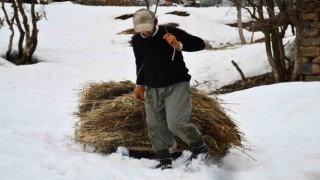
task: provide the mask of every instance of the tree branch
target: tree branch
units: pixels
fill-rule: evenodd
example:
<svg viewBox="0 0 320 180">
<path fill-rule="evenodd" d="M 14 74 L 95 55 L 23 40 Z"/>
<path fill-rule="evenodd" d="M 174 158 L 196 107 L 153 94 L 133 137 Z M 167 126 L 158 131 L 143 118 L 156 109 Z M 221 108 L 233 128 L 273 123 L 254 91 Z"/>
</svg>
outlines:
<svg viewBox="0 0 320 180">
<path fill-rule="evenodd" d="M 4 13 L 5 17 L 5 19 L 8 25 L 11 32 L 9 41 L 8 50 L 6 52 L 6 58 L 9 62 L 10 61 L 12 60 L 11 55 L 13 40 L 14 34 L 14 30 L 13 26 L 14 22 L 14 17 L 13 17 L 10 19 L 6 10 L 4 3 L 4 1 L 2 1 L 2 9 Z"/>
<path fill-rule="evenodd" d="M 159 0 L 157 0 L 155 11 L 154 13 L 156 14 L 157 13 L 158 3 L 159 5 Z"/>
<path fill-rule="evenodd" d="M 239 67 L 237 63 L 233 60 L 231 62 L 235 67 L 239 73 L 242 79 L 242 83 L 245 84 L 246 83 L 246 79 L 244 74 L 240 68 Z"/>
</svg>

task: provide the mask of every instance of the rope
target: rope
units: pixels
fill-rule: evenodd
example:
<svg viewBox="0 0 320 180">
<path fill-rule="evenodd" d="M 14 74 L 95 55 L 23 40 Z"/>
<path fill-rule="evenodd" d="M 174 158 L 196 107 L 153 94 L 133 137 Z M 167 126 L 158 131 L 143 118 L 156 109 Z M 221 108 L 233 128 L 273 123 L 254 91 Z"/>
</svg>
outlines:
<svg viewBox="0 0 320 180">
<path fill-rule="evenodd" d="M 173 46 L 174 51 L 173 49 L 172 61 L 174 61 L 174 59 L 176 50 Z M 164 26 L 167 34 L 168 33 L 169 33 L 166 26 Z"/>
</svg>

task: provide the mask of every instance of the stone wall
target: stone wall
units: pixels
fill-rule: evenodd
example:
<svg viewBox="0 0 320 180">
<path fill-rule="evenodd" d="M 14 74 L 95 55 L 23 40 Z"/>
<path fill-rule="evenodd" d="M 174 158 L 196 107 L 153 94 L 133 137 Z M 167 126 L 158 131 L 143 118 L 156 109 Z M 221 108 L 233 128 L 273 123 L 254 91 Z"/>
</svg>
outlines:
<svg viewBox="0 0 320 180">
<path fill-rule="evenodd" d="M 303 16 L 305 23 L 304 33 L 304 37 L 302 41 L 302 70 L 303 72 L 306 76 L 306 80 L 320 80 L 320 3 L 319 1 L 315 1 L 310 3 L 306 6 L 306 7 L 304 11 L 304 16 Z"/>
</svg>

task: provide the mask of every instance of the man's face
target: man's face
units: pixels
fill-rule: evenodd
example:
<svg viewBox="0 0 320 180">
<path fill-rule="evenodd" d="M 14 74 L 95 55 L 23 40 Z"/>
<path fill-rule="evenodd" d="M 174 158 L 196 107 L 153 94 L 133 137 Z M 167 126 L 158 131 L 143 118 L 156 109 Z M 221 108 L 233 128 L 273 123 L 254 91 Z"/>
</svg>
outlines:
<svg viewBox="0 0 320 180">
<path fill-rule="evenodd" d="M 155 31 L 156 27 L 155 29 L 156 25 L 156 23 L 155 21 L 153 28 L 152 29 L 148 31 L 143 31 L 139 33 L 145 37 L 151 37 Z"/>
</svg>

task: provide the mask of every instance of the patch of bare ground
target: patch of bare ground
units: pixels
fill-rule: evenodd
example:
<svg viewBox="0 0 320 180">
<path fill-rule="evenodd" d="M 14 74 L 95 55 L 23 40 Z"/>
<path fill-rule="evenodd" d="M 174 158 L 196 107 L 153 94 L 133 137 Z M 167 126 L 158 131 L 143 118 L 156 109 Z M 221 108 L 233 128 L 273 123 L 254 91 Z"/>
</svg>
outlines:
<svg viewBox="0 0 320 180">
<path fill-rule="evenodd" d="M 174 12 L 169 12 L 165 14 L 171 14 L 179 16 L 189 16 L 190 14 L 188 12 L 184 11 L 172 11 Z"/>
<path fill-rule="evenodd" d="M 216 90 L 210 92 L 209 94 L 222 94 L 229 93 L 242 90 L 248 89 L 254 87 L 258 87 L 258 86 L 274 84 L 275 82 L 274 78 L 272 73 L 267 73 L 262 75 L 251 77 L 246 78 L 243 80 L 239 80 L 232 84 L 224 86 Z"/>
<path fill-rule="evenodd" d="M 126 15 L 122 15 L 115 18 L 116 19 L 125 20 L 133 17 L 133 14 L 124 14 Z"/>
</svg>

